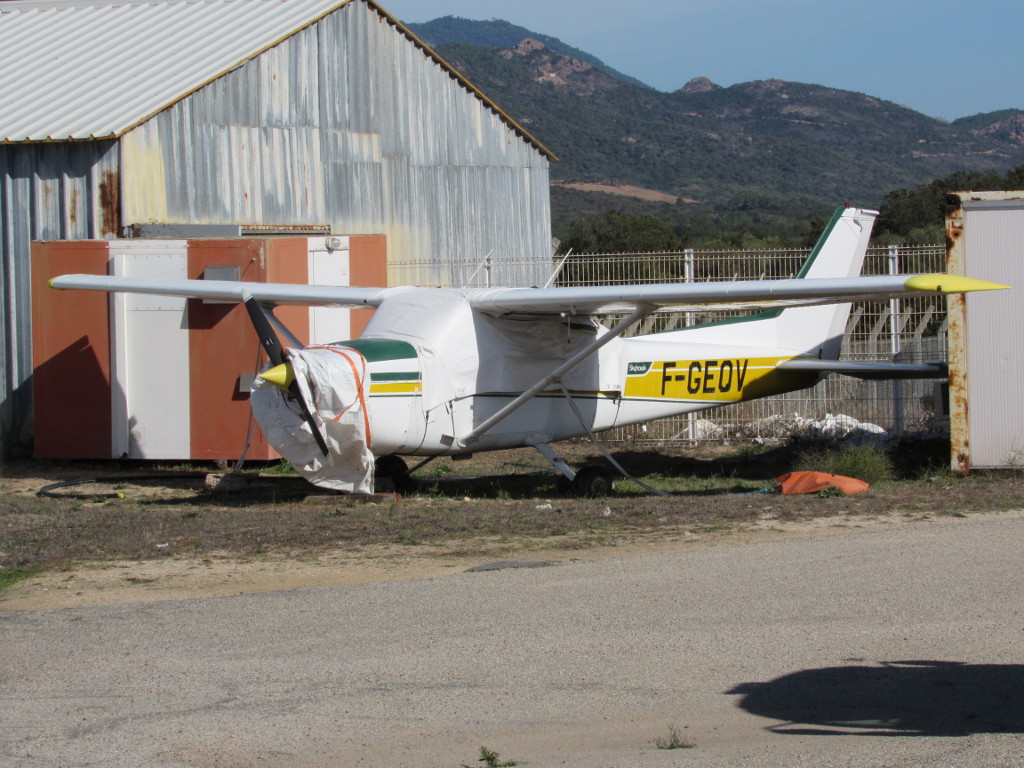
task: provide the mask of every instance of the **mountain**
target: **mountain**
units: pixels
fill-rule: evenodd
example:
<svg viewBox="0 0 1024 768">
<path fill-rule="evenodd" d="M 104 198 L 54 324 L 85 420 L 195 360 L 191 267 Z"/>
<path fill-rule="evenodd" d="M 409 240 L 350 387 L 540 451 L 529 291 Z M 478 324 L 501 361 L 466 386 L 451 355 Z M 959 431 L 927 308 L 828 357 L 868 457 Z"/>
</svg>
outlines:
<svg viewBox="0 0 1024 768">
<path fill-rule="evenodd" d="M 953 125 L 969 131 L 974 135 L 996 137 L 1019 143 L 1024 143 L 1024 111 L 1011 109 L 964 118 L 954 121 Z"/>
<path fill-rule="evenodd" d="M 614 78 L 644 88 L 649 87 L 636 79 L 618 72 L 590 54 L 564 43 L 556 38 L 532 32 L 527 29 L 502 20 L 478 21 L 457 17 L 447 16 L 427 22 L 408 24 L 409 28 L 422 40 L 432 47 L 448 44 L 463 44 L 486 48 L 515 49 L 521 41 L 528 38 L 539 42 L 555 53 L 585 63 Z"/>
<path fill-rule="evenodd" d="M 448 18 L 413 26 L 413 30 L 560 158 L 551 168 L 555 229 L 575 212 L 597 213 L 610 208 L 657 215 L 679 227 L 695 216 L 739 215 L 771 225 L 789 216 L 823 215 L 844 201 L 877 207 L 893 189 L 913 187 L 958 171 L 1003 171 L 1024 163 L 1024 111 L 1006 110 L 947 123 L 869 95 L 802 83 L 767 80 L 722 87 L 698 76 L 674 93 L 659 92 L 614 71 L 595 58 L 559 41 L 501 21 L 479 22 Z"/>
</svg>

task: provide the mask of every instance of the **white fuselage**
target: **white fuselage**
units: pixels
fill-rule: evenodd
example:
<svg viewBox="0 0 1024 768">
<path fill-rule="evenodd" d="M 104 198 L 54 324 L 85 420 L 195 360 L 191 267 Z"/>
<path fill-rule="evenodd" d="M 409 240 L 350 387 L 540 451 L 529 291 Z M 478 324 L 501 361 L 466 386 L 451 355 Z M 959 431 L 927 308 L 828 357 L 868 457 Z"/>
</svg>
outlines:
<svg viewBox="0 0 1024 768">
<path fill-rule="evenodd" d="M 456 392 L 449 377 L 435 381 L 429 377 L 445 375 L 421 355 L 394 360 L 369 361 L 371 379 L 368 403 L 374 454 L 442 455 L 503 449 L 566 439 L 621 426 L 640 423 L 809 386 L 817 376 L 776 370 L 777 362 L 796 356 L 794 350 L 721 344 L 687 343 L 674 335 L 655 335 L 613 340 L 595 354 L 596 359 L 582 371 L 565 375 L 565 389 L 555 382 L 476 439 L 464 439 L 473 428 L 505 406 L 541 376 L 518 382 L 516 389 L 469 388 Z M 486 381 L 488 377 L 477 370 L 474 380 Z"/>
</svg>

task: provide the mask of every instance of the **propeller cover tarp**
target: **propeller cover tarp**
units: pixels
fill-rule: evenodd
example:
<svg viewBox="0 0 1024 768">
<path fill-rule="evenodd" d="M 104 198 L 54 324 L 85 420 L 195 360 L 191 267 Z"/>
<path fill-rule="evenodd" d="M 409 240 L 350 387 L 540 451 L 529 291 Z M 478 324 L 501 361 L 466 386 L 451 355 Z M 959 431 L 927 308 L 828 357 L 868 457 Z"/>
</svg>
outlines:
<svg viewBox="0 0 1024 768">
<path fill-rule="evenodd" d="M 286 350 L 285 357 L 292 367 L 299 389 L 316 421 L 330 451 L 326 458 L 321 452 L 308 424 L 304 420 L 298 406 L 280 389 L 257 377 L 251 400 L 253 414 L 271 445 L 301 474 L 314 485 L 334 490 L 355 493 L 372 493 L 374 459 L 370 449 L 371 438 L 367 400 L 369 393 L 369 376 L 365 359 L 354 349 L 336 346 Z"/>
</svg>

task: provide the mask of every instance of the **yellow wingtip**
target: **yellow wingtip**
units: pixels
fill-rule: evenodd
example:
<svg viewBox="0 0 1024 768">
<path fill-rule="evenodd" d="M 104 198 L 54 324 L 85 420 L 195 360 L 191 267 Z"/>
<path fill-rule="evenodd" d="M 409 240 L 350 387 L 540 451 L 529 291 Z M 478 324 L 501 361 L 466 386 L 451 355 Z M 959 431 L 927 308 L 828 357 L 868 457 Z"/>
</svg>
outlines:
<svg viewBox="0 0 1024 768">
<path fill-rule="evenodd" d="M 1007 289 L 1011 286 L 962 276 L 937 273 L 912 276 L 904 283 L 907 290 L 916 291 L 936 292 L 946 294 L 977 291 Z"/>
<path fill-rule="evenodd" d="M 287 363 L 283 363 L 259 374 L 260 378 L 277 387 L 283 390 L 288 390 L 291 384 L 294 380 L 294 374 L 291 365 Z"/>
</svg>

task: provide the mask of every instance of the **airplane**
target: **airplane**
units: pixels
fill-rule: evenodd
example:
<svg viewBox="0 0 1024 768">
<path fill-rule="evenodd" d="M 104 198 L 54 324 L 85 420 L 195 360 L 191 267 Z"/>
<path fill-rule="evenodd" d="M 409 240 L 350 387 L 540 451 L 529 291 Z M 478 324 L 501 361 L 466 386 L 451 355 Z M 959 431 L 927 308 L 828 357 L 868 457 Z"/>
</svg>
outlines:
<svg viewBox="0 0 1024 768">
<path fill-rule="evenodd" d="M 253 412 L 269 443 L 312 484 L 342 492 L 371 493 L 375 473 L 401 481 L 409 471 L 402 456 L 436 457 L 529 446 L 539 451 L 563 477 L 563 485 L 579 495 L 601 495 L 611 490 L 612 474 L 595 464 L 574 471 L 549 444 L 610 429 L 810 387 L 831 371 L 864 378 L 944 377 L 944 366 L 839 361 L 839 349 L 852 301 L 934 293 L 951 294 L 1008 287 L 994 283 L 944 274 L 859 277 L 876 212 L 848 206 L 839 207 L 797 275 L 791 279 L 582 287 L 496 288 L 337 287 L 208 280 L 141 279 L 98 275 L 64 275 L 49 281 L 53 288 L 154 294 L 244 303 L 269 360 L 250 395 Z M 333 306 L 376 309 L 361 338 L 305 347 L 272 314 L 277 305 Z M 654 312 L 737 307 L 751 313 L 737 318 L 626 338 L 624 332 Z M 609 328 L 594 319 L 612 314 L 625 316 Z"/>
</svg>

